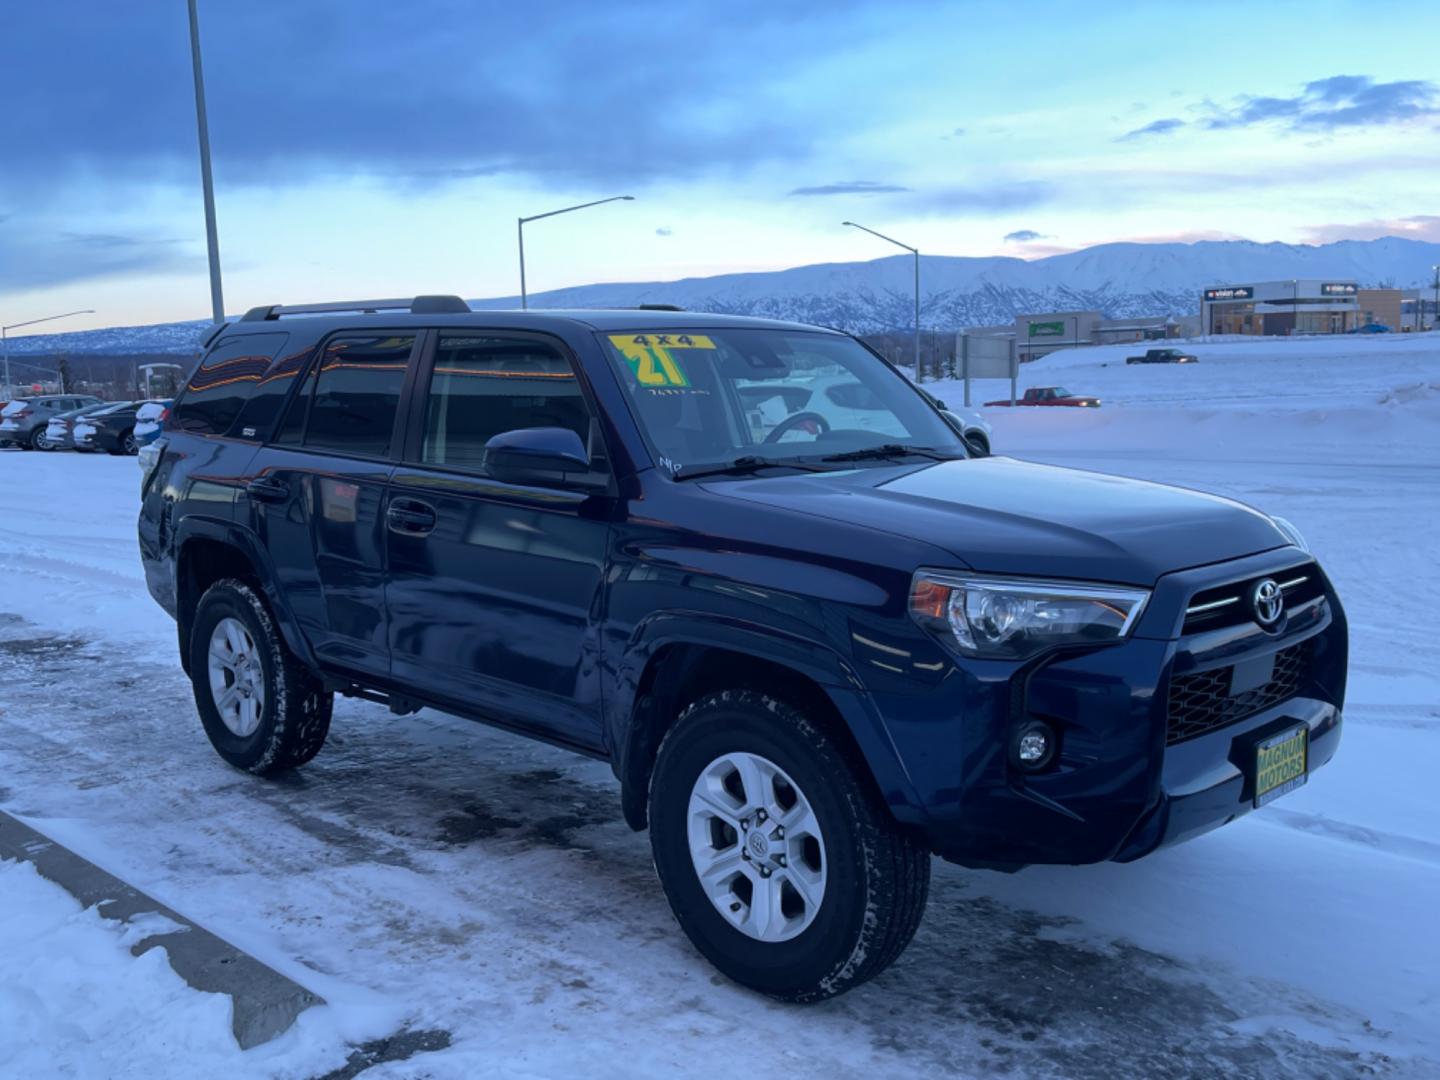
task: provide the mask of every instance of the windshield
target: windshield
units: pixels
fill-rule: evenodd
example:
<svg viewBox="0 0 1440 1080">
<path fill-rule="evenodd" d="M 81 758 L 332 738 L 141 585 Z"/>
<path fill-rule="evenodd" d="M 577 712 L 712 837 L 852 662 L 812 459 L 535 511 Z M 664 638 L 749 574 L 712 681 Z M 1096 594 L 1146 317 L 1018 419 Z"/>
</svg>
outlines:
<svg viewBox="0 0 1440 1080">
<path fill-rule="evenodd" d="M 881 447 L 914 447 L 960 458 L 966 453 L 957 433 L 905 379 L 852 339 L 834 334 L 762 329 L 724 329 L 701 332 L 651 331 L 599 335 L 629 394 L 642 432 L 661 466 L 675 475 L 758 457 L 780 463 L 820 463 L 832 455 Z"/>
</svg>

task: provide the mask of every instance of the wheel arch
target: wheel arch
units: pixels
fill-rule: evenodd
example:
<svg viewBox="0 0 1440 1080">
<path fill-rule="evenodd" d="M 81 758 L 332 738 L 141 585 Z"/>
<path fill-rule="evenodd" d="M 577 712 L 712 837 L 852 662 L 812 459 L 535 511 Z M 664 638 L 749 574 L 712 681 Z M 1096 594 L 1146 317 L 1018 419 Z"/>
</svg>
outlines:
<svg viewBox="0 0 1440 1080">
<path fill-rule="evenodd" d="M 815 719 L 836 741 L 862 777 L 873 783 L 880 798 L 901 821 L 918 824 L 925 820 L 924 810 L 895 747 L 866 693 L 846 661 L 826 645 L 796 640 L 761 630 L 724 627 L 724 633 L 705 633 L 692 625 L 686 633 L 676 626 L 632 649 L 624 666 L 623 688 L 610 712 L 612 766 L 621 783 L 622 809 L 627 823 L 638 832 L 646 827 L 650 781 L 660 742 L 686 705 L 718 689 L 746 688 L 770 694 Z"/>
<path fill-rule="evenodd" d="M 200 598 L 212 583 L 231 576 L 250 582 L 259 589 L 290 651 L 314 671 L 316 666 L 313 653 L 279 590 L 275 587 L 272 565 L 262 546 L 248 531 L 232 523 L 207 519 L 187 518 L 175 540 L 176 621 L 182 664 L 189 675 L 189 637 Z"/>
</svg>

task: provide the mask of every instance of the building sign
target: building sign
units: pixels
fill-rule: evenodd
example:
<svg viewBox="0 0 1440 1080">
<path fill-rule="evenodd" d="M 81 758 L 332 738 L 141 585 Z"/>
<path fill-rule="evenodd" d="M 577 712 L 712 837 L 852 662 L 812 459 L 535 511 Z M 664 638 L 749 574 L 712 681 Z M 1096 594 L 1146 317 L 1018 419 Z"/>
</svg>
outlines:
<svg viewBox="0 0 1440 1080">
<path fill-rule="evenodd" d="M 1321 283 L 1321 296 L 1356 296 L 1358 292 L 1358 286 L 1353 283 Z"/>
<path fill-rule="evenodd" d="M 1245 300 L 1254 299 L 1254 288 L 1248 287 L 1213 288 L 1205 290 L 1203 295 L 1206 302 Z"/>
<path fill-rule="evenodd" d="M 1028 324 L 1028 334 L 1030 338 L 1041 337 L 1064 336 L 1065 324 L 1063 320 L 1048 322 L 1032 322 Z"/>
</svg>

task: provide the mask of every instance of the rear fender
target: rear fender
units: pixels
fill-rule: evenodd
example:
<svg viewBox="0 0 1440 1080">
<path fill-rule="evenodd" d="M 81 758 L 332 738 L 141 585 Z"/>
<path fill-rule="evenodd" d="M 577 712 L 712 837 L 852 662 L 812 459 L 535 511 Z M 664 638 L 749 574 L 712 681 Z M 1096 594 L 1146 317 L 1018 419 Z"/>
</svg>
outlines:
<svg viewBox="0 0 1440 1080">
<path fill-rule="evenodd" d="M 239 552 L 250 565 L 253 578 L 262 591 L 289 650 L 312 670 L 318 670 L 318 664 L 309 642 L 301 630 L 283 593 L 275 587 L 274 567 L 265 547 L 251 530 L 231 521 L 186 514 L 176 529 L 174 547 L 176 554 L 176 597 L 180 598 L 186 571 L 186 546 L 198 540 L 207 540 L 223 544 Z M 180 631 L 182 642 L 187 639 L 189 629 L 184 606 L 180 605 Z M 182 659 L 188 652 L 182 647 Z"/>
</svg>

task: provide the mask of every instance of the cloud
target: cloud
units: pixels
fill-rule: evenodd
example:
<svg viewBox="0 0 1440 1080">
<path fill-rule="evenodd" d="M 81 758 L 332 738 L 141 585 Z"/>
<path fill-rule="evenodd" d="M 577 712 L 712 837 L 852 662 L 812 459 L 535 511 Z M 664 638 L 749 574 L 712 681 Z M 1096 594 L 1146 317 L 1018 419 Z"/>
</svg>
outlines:
<svg viewBox="0 0 1440 1080">
<path fill-rule="evenodd" d="M 901 205 L 921 214 L 958 216 L 987 214 L 1028 209 L 1055 200 L 1058 191 L 1053 184 L 1043 181 L 1002 182 L 978 186 L 946 188 L 916 191 L 900 200 Z"/>
<path fill-rule="evenodd" d="M 186 274 L 202 271 L 206 259 L 177 240 L 115 234 L 35 231 L 16 231 L 8 229 L 0 234 L 0 290 L 43 288 L 67 283 L 135 274 Z"/>
<path fill-rule="evenodd" d="M 870 181 L 857 180 L 836 182 L 817 186 L 802 187 L 791 190 L 788 194 L 794 196 L 869 195 L 908 192 L 909 188 L 897 185 Z"/>
<path fill-rule="evenodd" d="M 1139 128 L 1132 130 L 1117 138 L 1116 141 L 1130 141 L 1147 136 L 1168 134 L 1186 126 L 1185 121 L 1174 117 L 1155 120 Z"/>
<path fill-rule="evenodd" d="M 1440 115 L 1440 85 L 1427 80 L 1403 80 L 1377 83 L 1371 76 L 1338 75 L 1305 83 L 1301 93 L 1293 97 L 1243 96 L 1228 108 L 1210 104 L 1211 115 L 1202 121 L 1204 128 L 1222 130 L 1276 122 L 1295 132 L 1331 132 L 1341 129 L 1362 126 L 1373 127 Z"/>
<path fill-rule="evenodd" d="M 661 237 L 669 237 L 673 235 L 673 230 L 669 227 L 659 227 L 655 229 L 655 235 Z"/>
<path fill-rule="evenodd" d="M 1328 243 L 1343 240 L 1370 240 L 1382 237 L 1400 237 L 1413 240 L 1440 243 L 1440 215 L 1417 215 L 1398 219 L 1380 219 L 1348 224 L 1327 224 L 1308 227 L 1305 231 L 1308 241 L 1316 243 Z"/>
<path fill-rule="evenodd" d="M 966 129 L 963 127 L 957 127 L 952 132 L 952 137 L 963 137 L 966 133 Z"/>
<path fill-rule="evenodd" d="M 725 48 L 674 48 L 675 44 L 716 30 L 709 7 L 656 0 L 597 6 L 588 0 L 547 0 L 544 21 L 555 32 L 537 32 L 533 11 L 522 5 L 468 4 L 453 0 L 314 0 L 287 6 L 271 2 L 202 5 L 202 41 L 217 185 L 301 185 L 315 178 L 370 176 L 403 185 L 441 184 L 505 174 L 572 189 L 706 177 L 802 160 L 867 117 L 789 92 L 807 57 L 817 64 L 853 42 L 854 22 L 874 0 L 833 0 L 816 19 L 817 2 L 776 6 L 766 0 L 735 0 L 726 7 Z M 116 4 L 108 0 L 73 0 L 65 4 L 4 4 L 4 40 L 35 45 L 8 51 L 0 72 L 0 101 L 38 103 L 7 109 L 0 204 L 23 192 L 27 207 L 60 201 L 66 183 L 194 183 L 195 124 L 187 21 L 173 4 Z M 735 56 L 746 56 L 746 78 L 735 80 Z"/>
<path fill-rule="evenodd" d="M 1007 233 L 1004 237 L 1004 241 L 1014 243 L 1028 243 L 1043 239 L 1048 239 L 1049 237 L 1034 230 L 1028 229 L 1022 229 Z"/>
</svg>

